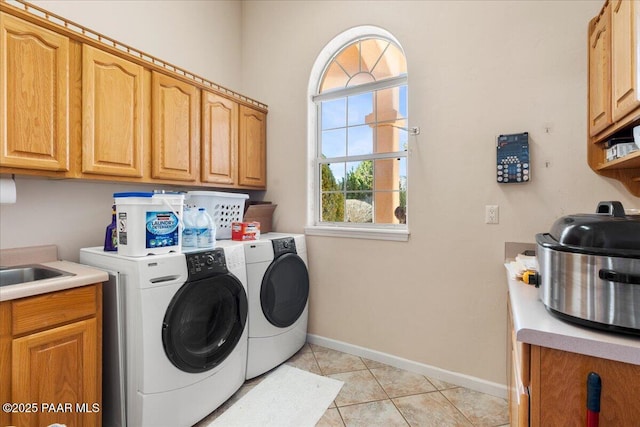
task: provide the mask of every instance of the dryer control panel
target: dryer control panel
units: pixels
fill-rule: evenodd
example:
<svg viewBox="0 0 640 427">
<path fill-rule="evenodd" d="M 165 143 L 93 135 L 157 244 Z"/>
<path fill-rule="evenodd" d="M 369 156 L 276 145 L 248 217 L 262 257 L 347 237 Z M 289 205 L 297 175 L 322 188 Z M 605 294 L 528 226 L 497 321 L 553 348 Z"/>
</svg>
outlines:
<svg viewBox="0 0 640 427">
<path fill-rule="evenodd" d="M 274 258 L 287 253 L 292 253 L 297 254 L 296 248 L 295 241 L 293 237 L 274 239 L 272 241 L 274 253 Z"/>
<path fill-rule="evenodd" d="M 199 252 L 194 252 L 186 254 L 186 259 L 189 276 L 189 280 L 192 280 L 210 276 L 214 274 L 222 274 L 229 273 L 226 264 L 225 254 L 223 249 L 213 249 Z"/>
</svg>

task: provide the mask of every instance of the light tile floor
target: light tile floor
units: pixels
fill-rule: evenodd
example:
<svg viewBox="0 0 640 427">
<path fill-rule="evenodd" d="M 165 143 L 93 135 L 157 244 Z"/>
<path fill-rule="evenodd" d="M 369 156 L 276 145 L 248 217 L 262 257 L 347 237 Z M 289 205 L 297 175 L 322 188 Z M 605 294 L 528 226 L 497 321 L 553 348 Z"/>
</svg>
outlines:
<svg viewBox="0 0 640 427">
<path fill-rule="evenodd" d="M 508 426 L 508 405 L 506 400 L 478 392 L 370 360 L 311 344 L 306 344 L 300 351 L 289 359 L 286 363 L 297 368 L 343 381 L 344 385 L 335 400 L 318 423 L 317 427 L 353 427 L 357 426 L 376 427 L 409 426 L 413 427 L 478 426 Z M 241 389 L 219 408 L 195 426 L 202 427 L 216 418 L 264 378 L 266 374 L 245 382 Z"/>
</svg>

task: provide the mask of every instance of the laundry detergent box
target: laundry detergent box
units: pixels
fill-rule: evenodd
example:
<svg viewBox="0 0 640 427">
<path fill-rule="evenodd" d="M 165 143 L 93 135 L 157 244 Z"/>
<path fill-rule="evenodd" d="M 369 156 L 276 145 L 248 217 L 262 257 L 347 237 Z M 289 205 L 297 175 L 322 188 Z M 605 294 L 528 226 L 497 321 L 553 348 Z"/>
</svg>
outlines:
<svg viewBox="0 0 640 427">
<path fill-rule="evenodd" d="M 144 256 L 154 254 L 162 254 L 172 252 L 180 252 L 181 246 L 184 194 L 176 193 L 135 192 L 113 193 L 116 207 L 116 217 L 118 244 L 117 249 L 119 255 L 132 256 Z"/>
<path fill-rule="evenodd" d="M 239 241 L 243 241 L 260 240 L 260 223 L 256 221 L 250 222 L 232 222 L 232 240 Z"/>
</svg>

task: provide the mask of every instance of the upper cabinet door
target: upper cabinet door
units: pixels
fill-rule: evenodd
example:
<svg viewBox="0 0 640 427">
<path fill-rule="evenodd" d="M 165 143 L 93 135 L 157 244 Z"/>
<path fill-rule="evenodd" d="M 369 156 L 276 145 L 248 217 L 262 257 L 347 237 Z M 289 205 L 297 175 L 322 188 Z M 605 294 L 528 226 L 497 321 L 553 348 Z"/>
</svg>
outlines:
<svg viewBox="0 0 640 427">
<path fill-rule="evenodd" d="M 589 42 L 589 131 L 591 136 L 594 136 L 612 124 L 611 97 L 611 36 L 610 13 L 610 7 L 608 4 L 602 14 L 595 18 L 590 25 Z"/>
<path fill-rule="evenodd" d="M 143 177 L 144 122 L 145 108 L 143 78 L 143 67 L 90 46 L 83 45 L 82 105 L 82 172 L 86 173 L 130 177 Z"/>
<path fill-rule="evenodd" d="M 248 186 L 262 188 L 266 188 L 266 114 L 246 106 L 240 106 L 239 115 L 239 184 L 243 186 Z"/>
<path fill-rule="evenodd" d="M 69 171 L 69 123 L 67 119 L 69 112 L 69 38 L 4 13 L 0 13 L 0 139 L 2 144 L 0 156 L 0 166 L 51 171 Z"/>
<path fill-rule="evenodd" d="M 199 89 L 187 83 L 160 73 L 152 72 L 152 178 L 185 181 L 195 181 L 197 177 L 200 137 L 199 131 L 200 93 Z"/>
<path fill-rule="evenodd" d="M 611 11 L 612 80 L 613 120 L 618 121 L 640 105 L 639 88 L 638 50 L 640 42 L 640 31 L 638 27 L 640 20 L 640 8 L 637 0 L 616 0 L 612 2 Z"/>
<path fill-rule="evenodd" d="M 232 185 L 237 182 L 238 117 L 238 104 L 233 101 L 203 90 L 202 109 L 202 118 L 201 181 L 209 183 L 225 184 Z"/>
</svg>

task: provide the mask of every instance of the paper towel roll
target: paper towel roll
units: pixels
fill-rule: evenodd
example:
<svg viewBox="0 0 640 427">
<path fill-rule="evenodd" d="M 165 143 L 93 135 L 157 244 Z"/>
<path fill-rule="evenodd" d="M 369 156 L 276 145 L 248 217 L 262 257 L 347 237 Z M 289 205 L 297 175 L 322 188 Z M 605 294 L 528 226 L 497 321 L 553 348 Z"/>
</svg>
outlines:
<svg viewBox="0 0 640 427">
<path fill-rule="evenodd" d="M 0 203 L 5 204 L 16 203 L 16 190 L 15 181 L 10 178 L 0 178 Z"/>
</svg>

